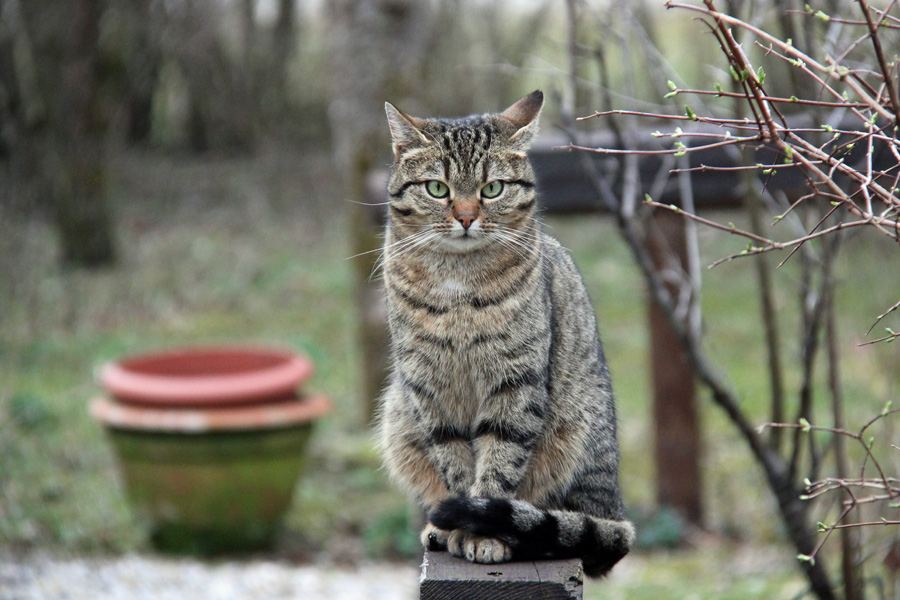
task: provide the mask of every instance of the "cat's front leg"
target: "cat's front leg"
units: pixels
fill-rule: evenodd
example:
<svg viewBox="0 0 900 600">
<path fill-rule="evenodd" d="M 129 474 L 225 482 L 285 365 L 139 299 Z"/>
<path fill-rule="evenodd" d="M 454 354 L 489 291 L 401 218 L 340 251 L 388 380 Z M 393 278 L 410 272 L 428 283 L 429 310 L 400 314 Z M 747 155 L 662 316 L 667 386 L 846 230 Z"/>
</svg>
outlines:
<svg viewBox="0 0 900 600">
<path fill-rule="evenodd" d="M 452 428 L 438 428 L 427 433 L 426 455 L 440 477 L 451 496 L 458 496 L 467 494 L 474 481 L 475 473 L 475 462 L 472 448 L 468 439 L 461 434 L 454 434 Z"/>
<path fill-rule="evenodd" d="M 529 371 L 508 376 L 492 389 L 479 414 L 472 444 L 475 456 L 475 476 L 468 495 L 475 497 L 514 498 L 526 475 L 530 459 L 545 424 L 545 417 L 549 400 L 545 385 L 545 378 L 538 373 Z"/>
<path fill-rule="evenodd" d="M 398 382 L 394 382 L 386 391 L 383 400 L 384 409 L 380 423 L 381 444 L 386 467 L 391 476 L 411 492 L 424 508 L 434 507 L 449 497 L 464 495 L 474 479 L 474 457 L 467 439 L 461 439 L 452 433 L 454 429 L 446 427 L 427 428 L 423 426 L 424 419 L 419 408 L 413 403 L 413 394 L 406 393 Z"/>
<path fill-rule="evenodd" d="M 474 481 L 475 466 L 472 448 L 466 436 L 451 427 L 437 427 L 425 434 L 428 440 L 424 445 L 427 449 L 426 454 L 451 496 L 465 496 Z M 428 523 L 422 533 L 420 538 L 424 547 L 429 550 L 447 550 L 450 531 L 440 529 Z"/>
<path fill-rule="evenodd" d="M 542 430 L 549 400 L 543 376 L 527 372 L 510 376 L 504 379 L 493 389 L 479 414 L 472 443 L 475 457 L 475 477 L 467 495 L 475 501 L 479 498 L 514 498 L 527 473 L 528 465 Z M 503 540 L 483 536 L 467 530 L 458 529 L 451 532 L 446 543 L 449 553 L 473 562 L 488 564 L 505 562 L 511 560 L 514 548 Z"/>
</svg>

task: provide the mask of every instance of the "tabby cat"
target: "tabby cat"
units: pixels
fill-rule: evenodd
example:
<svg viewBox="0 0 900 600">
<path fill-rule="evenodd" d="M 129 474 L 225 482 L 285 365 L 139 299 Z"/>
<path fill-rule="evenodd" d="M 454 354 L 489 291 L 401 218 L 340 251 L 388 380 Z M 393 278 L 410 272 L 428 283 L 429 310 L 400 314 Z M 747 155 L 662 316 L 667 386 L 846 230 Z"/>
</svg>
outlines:
<svg viewBox="0 0 900 600">
<path fill-rule="evenodd" d="M 425 546 L 481 563 L 548 558 L 582 557 L 587 575 L 603 575 L 631 549 L 635 530 L 625 518 L 618 485 L 618 452 L 613 394 L 593 311 L 576 266 L 558 242 L 541 232 L 536 216 L 535 177 L 526 154 L 536 129 L 544 94 L 537 90 L 502 112 L 455 120 L 410 118 L 387 102 L 386 109 L 393 140 L 394 163 L 388 185 L 389 216 L 383 257 L 394 370 L 382 400 L 380 432 L 388 472 L 427 510 L 429 522 L 421 535 Z"/>
</svg>

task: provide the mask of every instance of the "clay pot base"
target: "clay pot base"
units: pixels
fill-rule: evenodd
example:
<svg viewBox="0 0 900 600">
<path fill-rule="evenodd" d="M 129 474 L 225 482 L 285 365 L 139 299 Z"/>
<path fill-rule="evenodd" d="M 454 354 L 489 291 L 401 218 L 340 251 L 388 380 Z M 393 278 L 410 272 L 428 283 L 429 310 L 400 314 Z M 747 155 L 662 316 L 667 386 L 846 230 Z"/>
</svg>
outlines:
<svg viewBox="0 0 900 600">
<path fill-rule="evenodd" d="M 293 491 L 306 463 L 306 449 L 314 424 L 308 421 L 294 427 L 249 431 L 220 431 L 199 434 L 167 433 L 109 428 L 107 434 L 117 453 L 120 470 L 135 518 L 146 528 L 156 549 L 170 553 L 212 555 L 260 550 L 271 547 L 293 496 Z"/>
</svg>

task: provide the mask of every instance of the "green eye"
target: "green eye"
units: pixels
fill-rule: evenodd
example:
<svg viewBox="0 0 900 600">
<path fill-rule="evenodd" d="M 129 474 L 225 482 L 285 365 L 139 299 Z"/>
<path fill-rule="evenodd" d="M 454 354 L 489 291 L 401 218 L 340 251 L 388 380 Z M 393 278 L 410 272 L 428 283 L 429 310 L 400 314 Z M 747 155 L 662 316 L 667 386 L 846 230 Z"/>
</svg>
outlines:
<svg viewBox="0 0 900 600">
<path fill-rule="evenodd" d="M 426 182 L 426 190 L 432 197 L 440 199 L 447 197 L 449 194 L 449 187 L 444 183 L 437 180 L 431 180 Z"/>
<path fill-rule="evenodd" d="M 501 194 L 504 188 L 504 183 L 498 180 L 490 182 L 484 186 L 481 190 L 481 196 L 486 199 L 491 199 L 495 198 Z"/>
</svg>

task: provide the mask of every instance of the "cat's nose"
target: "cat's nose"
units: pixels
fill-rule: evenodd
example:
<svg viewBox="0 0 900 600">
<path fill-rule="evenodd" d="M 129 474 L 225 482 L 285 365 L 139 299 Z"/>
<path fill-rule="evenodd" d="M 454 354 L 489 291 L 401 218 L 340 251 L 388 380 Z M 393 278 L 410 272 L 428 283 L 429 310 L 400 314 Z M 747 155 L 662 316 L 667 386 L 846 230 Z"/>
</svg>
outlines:
<svg viewBox="0 0 900 600">
<path fill-rule="evenodd" d="M 453 216 L 462 226 L 465 232 L 467 231 L 478 217 L 478 208 L 475 203 L 461 201 L 454 204 L 452 212 Z"/>
<path fill-rule="evenodd" d="M 452 215 L 462 226 L 464 231 L 468 231 L 474 221 L 478 218 L 479 214 L 478 204 L 474 201 L 466 199 L 461 199 L 454 202 L 452 208 Z"/>
<path fill-rule="evenodd" d="M 466 231 L 468 230 L 477 217 L 474 213 L 460 213 L 456 217 Z"/>
</svg>

